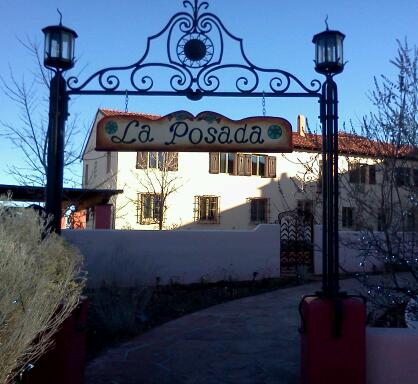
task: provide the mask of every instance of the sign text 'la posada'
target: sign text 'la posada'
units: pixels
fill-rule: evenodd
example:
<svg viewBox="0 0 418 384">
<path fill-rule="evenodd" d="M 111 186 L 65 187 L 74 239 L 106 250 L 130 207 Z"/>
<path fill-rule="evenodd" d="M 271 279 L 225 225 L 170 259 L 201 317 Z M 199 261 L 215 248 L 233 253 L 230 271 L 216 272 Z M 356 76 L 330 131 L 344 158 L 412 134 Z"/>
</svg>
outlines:
<svg viewBox="0 0 418 384">
<path fill-rule="evenodd" d="M 104 117 L 98 122 L 97 131 L 96 150 L 111 151 L 165 151 L 188 152 L 205 152 L 209 151 L 228 152 L 292 152 L 292 130 L 291 125 L 287 120 L 277 117 L 251 117 L 240 120 L 232 120 L 214 112 L 201 112 L 196 117 L 185 111 L 178 111 L 162 117 L 151 116 L 138 114 L 134 116 L 122 113 Z"/>
</svg>

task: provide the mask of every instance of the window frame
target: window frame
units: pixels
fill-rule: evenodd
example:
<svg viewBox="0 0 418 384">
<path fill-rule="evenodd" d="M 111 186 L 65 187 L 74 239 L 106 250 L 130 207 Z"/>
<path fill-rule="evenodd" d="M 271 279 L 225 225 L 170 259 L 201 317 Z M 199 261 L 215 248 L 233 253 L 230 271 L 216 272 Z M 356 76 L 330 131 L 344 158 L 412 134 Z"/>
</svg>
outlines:
<svg viewBox="0 0 418 384">
<path fill-rule="evenodd" d="M 343 206 L 342 208 L 341 215 L 341 226 L 342 228 L 351 229 L 351 230 L 355 228 L 354 217 L 354 208 L 352 207 Z"/>
<path fill-rule="evenodd" d="M 220 224 L 220 197 L 212 195 L 196 195 L 194 205 L 195 205 L 194 210 L 194 222 L 201 224 Z M 201 214 L 203 204 L 205 207 L 205 216 L 203 219 Z M 214 201 L 216 205 L 214 209 L 210 206 Z M 215 211 L 214 212 L 212 217 L 211 210 Z"/>
<path fill-rule="evenodd" d="M 247 200 L 249 204 L 250 214 L 250 224 L 266 224 L 269 222 L 270 210 L 270 200 L 269 198 L 261 197 L 251 197 L 247 199 Z M 260 206 L 259 206 L 261 202 L 264 202 L 264 220 L 259 217 L 260 210 Z M 257 217 L 253 218 L 253 204 L 257 205 L 256 206 L 256 216 Z"/>
<path fill-rule="evenodd" d="M 161 207 L 160 205 L 161 193 L 138 192 L 137 209 L 137 223 L 142 224 L 140 225 L 158 224 L 160 220 L 161 210 L 160 212 Z M 146 210 L 145 204 L 147 203 L 147 198 L 151 198 L 149 201 L 151 206 L 146 209 L 149 210 L 152 212 L 152 217 L 145 217 L 144 213 Z"/>
<path fill-rule="evenodd" d="M 174 172 L 178 171 L 178 152 L 147 151 L 138 151 L 136 161 L 136 169 L 145 169 L 158 170 L 163 172 L 168 171 Z"/>
</svg>

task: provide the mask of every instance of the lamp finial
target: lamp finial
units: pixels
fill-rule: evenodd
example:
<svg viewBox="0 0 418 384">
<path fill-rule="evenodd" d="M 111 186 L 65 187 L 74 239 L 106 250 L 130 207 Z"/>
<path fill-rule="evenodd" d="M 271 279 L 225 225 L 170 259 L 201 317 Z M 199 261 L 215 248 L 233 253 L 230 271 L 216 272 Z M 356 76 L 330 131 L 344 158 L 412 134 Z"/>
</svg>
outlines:
<svg viewBox="0 0 418 384">
<path fill-rule="evenodd" d="M 62 14 L 58 8 L 57 9 L 58 14 L 59 12 L 60 18 L 60 24 L 59 24 L 61 27 L 62 23 Z"/>
</svg>

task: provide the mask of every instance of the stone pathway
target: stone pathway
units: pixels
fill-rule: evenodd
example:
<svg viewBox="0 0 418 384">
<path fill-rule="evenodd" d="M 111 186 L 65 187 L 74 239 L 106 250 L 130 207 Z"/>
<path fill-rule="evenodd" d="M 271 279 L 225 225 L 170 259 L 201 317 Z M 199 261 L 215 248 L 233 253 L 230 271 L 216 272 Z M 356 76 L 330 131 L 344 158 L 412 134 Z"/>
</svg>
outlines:
<svg viewBox="0 0 418 384">
<path fill-rule="evenodd" d="M 320 282 L 296 287 L 279 290 L 226 303 L 191 314 L 165 324 L 122 345 L 105 353 L 91 362 L 86 368 L 86 384 L 243 384 L 295 384 L 299 382 L 300 359 L 300 337 L 298 331 L 299 322 L 298 305 L 302 296 L 319 290 Z M 358 287 L 358 283 L 353 280 L 342 281 L 342 287 L 353 294 Z"/>
</svg>

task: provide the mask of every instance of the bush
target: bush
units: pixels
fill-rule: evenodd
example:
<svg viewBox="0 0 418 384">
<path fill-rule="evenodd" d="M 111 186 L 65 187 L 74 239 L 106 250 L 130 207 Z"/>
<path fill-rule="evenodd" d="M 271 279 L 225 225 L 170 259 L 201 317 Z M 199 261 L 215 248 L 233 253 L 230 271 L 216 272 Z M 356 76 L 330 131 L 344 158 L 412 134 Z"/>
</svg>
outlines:
<svg viewBox="0 0 418 384">
<path fill-rule="evenodd" d="M 46 220 L 32 209 L 12 208 L 0 205 L 0 370 L 0 383 L 10 383 L 22 368 L 35 361 L 51 344 L 52 336 L 59 326 L 77 305 L 83 285 L 83 280 L 80 275 L 82 257 L 76 249 L 55 233 L 46 233 Z"/>
</svg>

